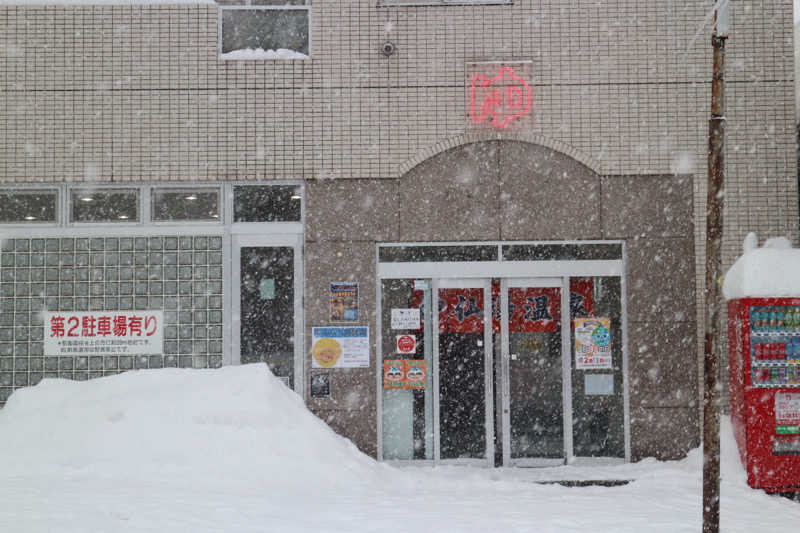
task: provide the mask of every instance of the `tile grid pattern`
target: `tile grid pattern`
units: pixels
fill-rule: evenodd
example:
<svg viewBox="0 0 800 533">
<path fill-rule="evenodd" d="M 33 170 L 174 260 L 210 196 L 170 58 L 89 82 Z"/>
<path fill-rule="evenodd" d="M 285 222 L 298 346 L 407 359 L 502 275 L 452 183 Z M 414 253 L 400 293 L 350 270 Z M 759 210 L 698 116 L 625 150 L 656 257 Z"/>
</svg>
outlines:
<svg viewBox="0 0 800 533">
<path fill-rule="evenodd" d="M 698 285 L 703 281 L 706 144 L 711 53 L 707 31 L 697 34 L 710 3 L 605 1 L 517 0 L 510 6 L 379 8 L 371 1 L 316 1 L 312 9 L 312 59 L 308 61 L 220 61 L 217 57 L 217 7 L 212 5 L 46 6 L 0 6 L 0 164 L 0 182 L 47 180 L 198 180 L 332 177 L 351 178 L 389 178 L 425 148 L 465 132 L 465 64 L 485 60 L 532 60 L 536 115 L 531 133 L 559 141 L 600 162 L 602 174 L 694 173 Z M 728 48 L 728 183 L 723 263 L 727 268 L 739 254 L 742 239 L 749 230 L 762 236 L 788 235 L 797 243 L 797 196 L 791 0 L 749 0 L 733 3 Z M 388 60 L 378 52 L 383 41 L 393 41 L 398 51 Z M 702 292 L 698 291 L 698 313 L 703 312 Z"/>
<path fill-rule="evenodd" d="M 4 403 L 14 389 L 38 383 L 43 378 L 62 378 L 83 380 L 133 369 L 171 367 L 218 367 L 222 365 L 222 236 L 158 236 L 154 237 L 40 238 L 4 239 L 0 253 L 0 406 Z M 44 355 L 44 333 L 43 312 L 47 311 L 164 310 L 164 349 L 162 355 L 80 356 L 55 357 Z"/>
</svg>

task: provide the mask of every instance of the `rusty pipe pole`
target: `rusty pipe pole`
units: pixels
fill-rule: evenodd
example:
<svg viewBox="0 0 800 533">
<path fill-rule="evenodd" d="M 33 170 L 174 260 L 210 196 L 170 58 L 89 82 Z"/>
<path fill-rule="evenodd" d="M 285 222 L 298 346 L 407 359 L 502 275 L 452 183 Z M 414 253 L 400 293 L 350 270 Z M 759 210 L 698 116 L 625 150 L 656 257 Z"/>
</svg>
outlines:
<svg viewBox="0 0 800 533">
<path fill-rule="evenodd" d="M 712 36 L 713 54 L 713 66 L 711 112 L 709 123 L 708 181 L 706 220 L 707 224 L 706 247 L 704 371 L 703 418 L 703 533 L 719 533 L 720 478 L 719 399 L 718 373 L 719 329 L 721 274 L 721 251 L 723 220 L 724 182 L 724 142 L 726 121 L 725 114 L 724 65 L 726 35 L 719 37 L 716 33 Z"/>
</svg>

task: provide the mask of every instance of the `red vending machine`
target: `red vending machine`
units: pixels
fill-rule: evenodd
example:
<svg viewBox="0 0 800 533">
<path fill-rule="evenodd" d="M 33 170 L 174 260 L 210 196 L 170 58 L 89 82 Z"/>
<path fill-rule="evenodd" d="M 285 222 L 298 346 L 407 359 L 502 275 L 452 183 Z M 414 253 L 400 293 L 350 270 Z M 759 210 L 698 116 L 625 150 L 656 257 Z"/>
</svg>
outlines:
<svg viewBox="0 0 800 533">
<path fill-rule="evenodd" d="M 800 492 L 800 298 L 742 298 L 728 301 L 728 324 L 732 423 L 742 462 L 746 470 L 749 486 L 772 492 Z"/>
</svg>

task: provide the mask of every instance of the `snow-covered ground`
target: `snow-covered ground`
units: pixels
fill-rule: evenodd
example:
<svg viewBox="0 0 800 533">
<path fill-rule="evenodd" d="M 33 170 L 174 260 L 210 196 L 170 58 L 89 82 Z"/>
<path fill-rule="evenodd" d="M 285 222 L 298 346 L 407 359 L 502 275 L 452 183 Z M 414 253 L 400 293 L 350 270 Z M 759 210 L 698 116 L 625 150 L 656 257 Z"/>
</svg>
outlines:
<svg viewBox="0 0 800 533">
<path fill-rule="evenodd" d="M 553 469 L 395 468 L 371 460 L 306 410 L 300 399 L 269 374 L 265 365 L 248 365 L 211 370 L 170 369 L 138 371 L 83 383 L 48 379 L 35 387 L 16 391 L 0 414 L 0 531 L 5 532 L 297 532 L 574 532 L 696 532 L 700 530 L 701 458 L 697 449 L 681 462 L 648 461 L 613 467 L 562 467 Z M 790 531 L 800 523 L 800 503 L 747 488 L 728 421 L 723 420 L 721 529 L 726 533 Z M 634 479 L 626 486 L 571 488 L 533 483 L 538 479 Z"/>
</svg>

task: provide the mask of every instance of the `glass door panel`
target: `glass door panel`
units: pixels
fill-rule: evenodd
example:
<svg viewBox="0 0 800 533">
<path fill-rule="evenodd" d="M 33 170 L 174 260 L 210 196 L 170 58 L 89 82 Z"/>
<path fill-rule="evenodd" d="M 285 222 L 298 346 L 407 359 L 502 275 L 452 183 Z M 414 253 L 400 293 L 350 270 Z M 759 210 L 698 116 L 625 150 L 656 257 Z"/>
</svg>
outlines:
<svg viewBox="0 0 800 533">
<path fill-rule="evenodd" d="M 429 372 L 432 367 L 431 322 L 431 285 L 429 280 L 417 279 L 386 279 L 381 281 L 381 345 L 383 377 L 382 382 L 381 454 L 384 460 L 432 460 L 434 456 L 434 424 L 433 387 Z M 412 365 L 425 370 L 425 375 L 420 379 L 406 379 Z M 418 311 L 418 323 L 415 317 Z"/>
<path fill-rule="evenodd" d="M 619 277 L 583 277 L 570 279 L 570 289 L 572 408 L 572 424 L 573 456 L 625 458 L 623 368 L 621 294 L 621 281 Z"/>
<path fill-rule="evenodd" d="M 438 378 L 439 458 L 443 460 L 454 459 L 494 459 L 491 437 L 493 433 L 493 417 L 491 396 L 487 384 L 487 369 L 491 369 L 491 326 L 490 315 L 485 312 L 490 296 L 488 280 L 441 280 L 437 290 L 438 306 L 437 326 L 438 338 L 437 346 Z"/>
<path fill-rule="evenodd" d="M 530 466 L 562 463 L 565 455 L 564 438 L 562 331 L 561 308 L 561 279 L 502 280 L 501 320 L 505 342 L 503 357 L 505 361 L 504 380 L 504 463 Z"/>
<path fill-rule="evenodd" d="M 290 247 L 242 247 L 240 254 L 240 318 L 240 362 L 243 364 L 255 362 L 266 362 L 276 377 L 289 378 L 289 387 L 293 386 L 294 360 L 294 249 Z"/>
<path fill-rule="evenodd" d="M 274 375 L 284 381 L 292 389 L 301 392 L 302 368 L 302 358 L 296 357 L 298 334 L 301 330 L 301 290 L 299 246 L 295 237 L 234 236 L 232 253 L 233 277 L 232 320 L 232 349 L 234 360 L 242 364 L 265 362 Z"/>
</svg>

